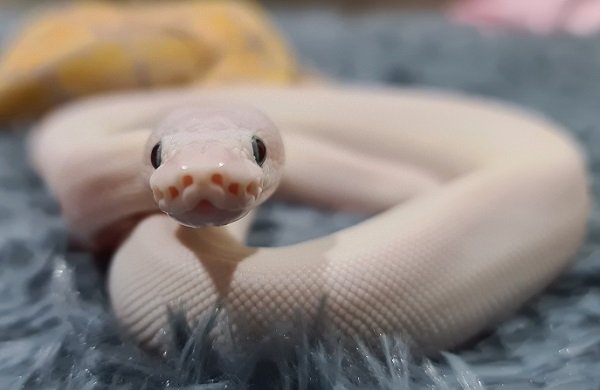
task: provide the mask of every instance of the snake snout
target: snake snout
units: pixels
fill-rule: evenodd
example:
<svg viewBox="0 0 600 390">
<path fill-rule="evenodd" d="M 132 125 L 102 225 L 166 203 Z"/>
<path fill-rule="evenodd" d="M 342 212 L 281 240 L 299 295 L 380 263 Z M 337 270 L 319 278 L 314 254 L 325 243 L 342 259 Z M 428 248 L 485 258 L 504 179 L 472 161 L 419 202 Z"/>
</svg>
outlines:
<svg viewBox="0 0 600 390">
<path fill-rule="evenodd" d="M 221 172 L 194 173 L 190 172 L 184 172 L 172 177 L 169 181 L 158 178 L 150 181 L 155 200 L 163 211 L 170 213 L 181 213 L 196 208 L 200 201 L 208 201 L 217 208 L 227 210 L 248 208 L 257 200 L 262 191 L 259 177 L 251 178 L 237 178 Z"/>
</svg>

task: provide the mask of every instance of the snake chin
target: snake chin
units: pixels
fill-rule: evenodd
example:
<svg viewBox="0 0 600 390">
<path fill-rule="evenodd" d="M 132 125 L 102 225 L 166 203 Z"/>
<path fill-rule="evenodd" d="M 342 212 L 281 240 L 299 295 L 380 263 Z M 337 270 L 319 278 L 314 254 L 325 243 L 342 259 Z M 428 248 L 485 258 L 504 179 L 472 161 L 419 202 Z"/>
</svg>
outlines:
<svg viewBox="0 0 600 390">
<path fill-rule="evenodd" d="M 204 199 L 205 200 L 200 200 L 194 208 L 186 212 L 174 214 L 172 213 L 166 213 L 172 218 L 182 225 L 194 228 L 199 228 L 209 226 L 220 226 L 229 224 L 238 220 L 245 216 L 250 211 L 246 209 L 230 210 L 220 209 L 208 200 Z"/>
</svg>

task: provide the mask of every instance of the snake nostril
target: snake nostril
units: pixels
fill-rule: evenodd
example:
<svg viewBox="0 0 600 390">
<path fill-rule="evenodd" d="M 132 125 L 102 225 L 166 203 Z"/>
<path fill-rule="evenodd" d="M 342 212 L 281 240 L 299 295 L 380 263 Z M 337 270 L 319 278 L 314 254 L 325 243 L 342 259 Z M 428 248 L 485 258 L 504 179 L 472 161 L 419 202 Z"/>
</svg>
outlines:
<svg viewBox="0 0 600 390">
<path fill-rule="evenodd" d="M 182 180 L 183 188 L 186 188 L 192 185 L 193 183 L 193 178 L 189 175 L 185 175 Z"/>
<path fill-rule="evenodd" d="M 218 185 L 222 186 L 223 184 L 223 176 L 220 174 L 216 173 L 211 176 L 211 182 Z"/>
<path fill-rule="evenodd" d="M 230 193 L 237 196 L 239 193 L 239 184 L 237 183 L 233 183 L 229 185 L 228 190 Z"/>
<path fill-rule="evenodd" d="M 174 199 L 179 195 L 179 191 L 175 187 L 171 186 L 170 188 L 169 186 L 169 193 L 172 199 Z"/>
</svg>

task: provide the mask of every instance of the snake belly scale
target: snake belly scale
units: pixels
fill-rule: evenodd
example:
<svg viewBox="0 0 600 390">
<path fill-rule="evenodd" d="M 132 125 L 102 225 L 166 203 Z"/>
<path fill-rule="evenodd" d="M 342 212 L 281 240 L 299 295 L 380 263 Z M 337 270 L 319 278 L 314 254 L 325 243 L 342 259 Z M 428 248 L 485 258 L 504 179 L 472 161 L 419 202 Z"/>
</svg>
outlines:
<svg viewBox="0 0 600 390">
<path fill-rule="evenodd" d="M 482 99 L 431 91 L 345 87 L 305 87 L 248 87 L 172 90 L 114 95 L 85 100 L 55 113 L 40 123 L 31 139 L 31 161 L 57 197 L 77 239 L 88 244 L 118 246 L 110 269 L 109 288 L 114 312 L 125 330 L 144 346 L 159 347 L 167 324 L 167 305 L 185 307 L 191 320 L 201 318 L 219 302 L 231 328 L 242 334 L 259 335 L 274 324 L 291 322 L 299 311 L 311 319 L 322 309 L 331 327 L 344 335 L 373 341 L 381 334 L 399 334 L 415 345 L 431 350 L 453 347 L 512 312 L 548 285 L 570 262 L 584 236 L 590 204 L 584 160 L 577 146 L 554 123 L 516 108 Z M 157 202 L 169 193 L 181 196 L 186 184 L 201 182 L 208 189 L 232 180 L 228 171 L 214 177 L 214 167 L 181 180 L 182 187 L 156 183 L 188 165 L 156 169 L 150 164 L 157 142 L 163 142 L 161 155 L 175 162 L 192 141 L 175 141 L 177 131 L 207 134 L 209 144 L 215 127 L 232 130 L 226 136 L 247 144 L 262 130 L 267 153 L 264 168 L 252 163 L 252 148 L 234 148 L 245 162 L 235 165 L 255 181 L 239 178 L 220 191 L 241 200 L 223 223 L 235 220 L 272 193 L 285 201 L 374 214 L 363 223 L 315 240 L 279 248 L 250 248 L 241 243 L 250 221 L 247 217 L 226 227 L 210 226 L 198 229 L 184 226 L 176 220 L 184 204 L 161 213 Z M 229 152 L 216 145 L 196 154 L 218 159 Z M 215 117 L 202 107 L 253 107 L 267 115 L 248 109 L 225 108 Z M 213 194 L 203 210 L 214 210 L 221 198 Z M 182 113 L 163 120 L 178 107 L 186 107 Z M 276 127 L 281 131 L 282 145 L 272 133 Z M 208 130 L 193 129 L 196 122 Z"/>
</svg>

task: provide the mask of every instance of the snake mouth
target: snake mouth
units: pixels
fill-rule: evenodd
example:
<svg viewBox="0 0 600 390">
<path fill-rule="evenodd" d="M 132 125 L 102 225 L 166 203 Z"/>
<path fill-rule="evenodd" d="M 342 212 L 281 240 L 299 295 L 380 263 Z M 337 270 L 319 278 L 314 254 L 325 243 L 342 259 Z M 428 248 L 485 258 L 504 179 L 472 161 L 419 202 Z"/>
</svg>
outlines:
<svg viewBox="0 0 600 390">
<path fill-rule="evenodd" d="M 208 200 L 204 199 L 205 200 L 200 200 L 196 206 L 191 210 L 191 212 L 204 213 L 212 213 L 220 210 L 215 205 Z"/>
<path fill-rule="evenodd" d="M 198 228 L 208 226 L 220 226 L 225 225 L 240 219 L 247 214 L 250 210 L 240 209 L 223 209 L 216 206 L 209 200 L 205 199 L 202 199 L 192 208 L 186 211 L 174 213 L 166 212 L 169 216 L 183 225 L 190 227 Z"/>
<path fill-rule="evenodd" d="M 168 180 L 161 180 L 160 175 L 151 177 L 151 186 L 155 200 L 162 211 L 181 224 L 192 227 L 199 227 L 212 225 L 217 226 L 224 225 L 237 220 L 246 215 L 256 204 L 262 189 L 259 176 L 249 180 L 236 179 L 223 173 L 198 174 L 194 175 L 187 171 L 183 176 L 177 175 L 173 181 L 171 176 Z"/>
</svg>

